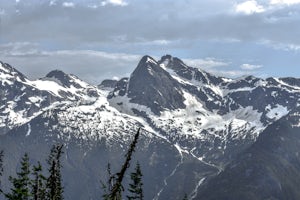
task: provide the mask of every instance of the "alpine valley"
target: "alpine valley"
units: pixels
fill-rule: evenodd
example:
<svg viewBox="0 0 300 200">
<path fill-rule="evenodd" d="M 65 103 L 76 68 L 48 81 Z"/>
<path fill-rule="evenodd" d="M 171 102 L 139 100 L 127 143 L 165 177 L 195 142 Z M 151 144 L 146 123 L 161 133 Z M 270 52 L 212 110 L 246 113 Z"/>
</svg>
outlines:
<svg viewBox="0 0 300 200">
<path fill-rule="evenodd" d="M 144 56 L 130 76 L 118 80 L 105 80 L 98 86 L 89 84 L 72 75 L 56 70 L 37 80 L 31 80 L 8 64 L 0 62 L 0 145 L 4 152 L 4 160 L 5 180 L 19 168 L 19 159 L 28 151 L 32 163 L 45 160 L 52 145 L 59 143 L 64 144 L 63 171 L 64 195 L 66 200 L 92 200 L 101 199 L 102 190 L 100 181 L 106 179 L 106 163 L 111 163 L 113 173 L 119 171 L 126 152 L 138 128 L 141 127 L 141 133 L 130 171 L 138 160 L 142 168 L 145 200 L 181 200 L 187 193 L 189 199 L 233 200 L 248 199 L 278 199 L 291 200 L 300 199 L 300 103 L 300 78 L 271 78 L 263 79 L 250 76 L 234 79 L 219 77 L 197 68 L 190 67 L 178 58 L 167 55 L 157 61 L 149 56 Z M 4 190 L 10 188 L 9 181 L 4 181 L 3 185 Z"/>
</svg>

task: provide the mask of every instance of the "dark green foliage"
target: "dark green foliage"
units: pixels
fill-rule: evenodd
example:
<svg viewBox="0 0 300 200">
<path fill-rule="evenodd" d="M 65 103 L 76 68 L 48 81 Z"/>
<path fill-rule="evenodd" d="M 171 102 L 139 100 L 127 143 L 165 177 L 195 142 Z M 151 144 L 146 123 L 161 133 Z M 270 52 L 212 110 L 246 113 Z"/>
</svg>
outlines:
<svg viewBox="0 0 300 200">
<path fill-rule="evenodd" d="M 4 193 L 1 189 L 1 192 L 7 199 L 12 200 L 27 200 L 31 199 L 36 200 L 63 200 L 63 190 L 61 174 L 61 157 L 63 153 L 62 149 L 64 145 L 54 145 L 51 150 L 49 157 L 47 161 L 49 165 L 49 175 L 47 179 L 42 172 L 42 166 L 39 161 L 38 164 L 32 168 L 32 173 L 31 173 L 28 154 L 26 152 L 21 161 L 21 167 L 19 172 L 17 172 L 17 176 L 14 178 L 10 176 L 8 180 L 12 183 L 12 187 L 10 193 Z M 2 165 L 3 151 L 0 151 L 0 176 L 2 175 L 3 169 Z"/>
<path fill-rule="evenodd" d="M 143 187 L 142 179 L 142 175 L 143 177 L 141 170 L 140 165 L 138 162 L 136 165 L 135 172 L 131 173 L 131 178 L 132 182 L 133 183 L 129 184 L 129 189 L 128 189 L 130 193 L 127 197 L 128 200 L 133 200 L 137 199 L 139 200 L 143 200 L 144 197 L 143 192 L 142 185 Z"/>
<path fill-rule="evenodd" d="M 64 145 L 54 145 L 51 150 L 49 157 L 47 161 L 49 166 L 48 170 L 50 175 L 48 176 L 46 187 L 47 185 L 47 199 L 52 200 L 62 200 L 63 198 L 63 190 L 61 172 L 61 157 L 63 153 L 62 149 Z"/>
<path fill-rule="evenodd" d="M 109 200 L 109 195 L 113 185 L 114 185 L 116 177 L 114 176 L 116 175 L 112 175 L 111 170 L 110 162 L 109 164 L 108 162 L 107 169 L 107 173 L 109 178 L 108 179 L 106 183 L 104 183 L 101 181 L 103 191 L 104 189 L 104 194 L 102 196 L 104 200 Z"/>
<path fill-rule="evenodd" d="M 3 158 L 4 154 L 3 150 L 1 151 L 0 152 L 0 178 L 3 174 Z"/>
<path fill-rule="evenodd" d="M 124 190 L 122 184 L 122 183 L 126 170 L 129 168 L 132 155 L 135 150 L 136 146 L 140 133 L 140 127 L 135 135 L 133 142 L 132 142 L 128 151 L 125 156 L 126 158 L 124 163 L 119 173 L 112 175 L 110 171 L 110 167 L 108 167 L 109 178 L 108 181 L 107 186 L 103 185 L 103 188 L 107 190 L 105 191 L 109 190 L 109 194 L 107 194 L 107 193 L 103 196 L 105 200 L 121 200 L 122 198 L 122 191 Z"/>
<path fill-rule="evenodd" d="M 3 158 L 4 154 L 3 151 L 4 150 L 0 151 L 0 179 L 2 177 L 3 173 L 4 169 L 3 171 Z M 0 188 L 0 193 L 2 193 L 2 189 Z M 0 181 L 0 185 L 1 187 L 1 179 Z"/>
<path fill-rule="evenodd" d="M 10 200 L 27 200 L 31 197 L 30 188 L 31 185 L 30 180 L 30 169 L 29 158 L 27 153 L 26 152 L 21 161 L 21 167 L 20 172 L 17 172 L 17 176 L 18 177 L 14 178 L 10 176 L 9 179 L 11 182 L 13 186 L 11 189 L 11 193 L 9 193 L 5 194 L 5 197 Z"/>
<path fill-rule="evenodd" d="M 183 200 L 188 200 L 187 194 L 185 194 Z"/>
<path fill-rule="evenodd" d="M 32 192 L 33 200 L 44 200 L 46 197 L 46 179 L 44 175 L 43 177 L 42 171 L 42 167 L 40 163 L 41 162 L 38 162 L 37 166 L 33 166 L 33 171 L 32 176 L 33 174 L 32 187 Z"/>
</svg>

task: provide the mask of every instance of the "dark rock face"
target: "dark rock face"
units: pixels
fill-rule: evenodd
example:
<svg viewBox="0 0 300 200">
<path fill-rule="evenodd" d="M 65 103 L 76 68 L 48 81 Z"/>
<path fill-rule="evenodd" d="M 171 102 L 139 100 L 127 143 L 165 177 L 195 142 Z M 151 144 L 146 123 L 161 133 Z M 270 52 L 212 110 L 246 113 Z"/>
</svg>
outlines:
<svg viewBox="0 0 300 200">
<path fill-rule="evenodd" d="M 118 171 L 125 152 L 137 127 L 142 127 L 146 129 L 139 142 L 133 163 L 137 160 L 141 163 L 144 175 L 145 199 L 167 200 L 182 199 L 185 192 L 192 199 L 299 199 L 297 190 L 299 175 L 298 147 L 300 142 L 297 134 L 299 121 L 296 108 L 300 105 L 300 80 L 295 78 L 274 78 L 262 79 L 250 76 L 233 80 L 219 77 L 194 67 L 190 67 L 178 58 L 167 55 L 157 62 L 149 56 L 144 56 L 129 78 L 123 78 L 119 81 L 105 80 L 98 87 L 89 85 L 76 77 L 57 70 L 51 72 L 45 77 L 32 82 L 8 64 L 0 63 L 0 144 L 9 157 L 6 163 L 7 176 L 14 174 L 20 158 L 24 152 L 30 153 L 33 162 L 44 161 L 53 143 L 65 143 L 64 172 L 65 195 L 66 199 L 98 199 L 101 194 L 99 179 L 104 180 L 106 163 L 111 162 L 114 173 Z M 277 120 L 291 111 L 290 115 L 278 121 Z M 47 82 L 56 88 L 44 87 Z M 3 184 L 6 190 L 9 186 L 7 182 Z M 108 97 L 104 96 L 110 90 Z"/>
<path fill-rule="evenodd" d="M 204 84 L 210 84 L 217 85 L 223 82 L 222 78 L 210 74 L 197 68 L 190 67 L 186 65 L 183 61 L 176 57 L 172 57 L 171 55 L 165 55 L 157 62 L 160 64 L 165 64 L 167 68 L 174 70 L 175 73 L 184 78 L 188 80 L 190 80 L 194 79 Z"/>
<path fill-rule="evenodd" d="M 14 116 L 16 112 L 23 112 L 23 117 L 29 117 L 33 116 L 33 114 L 59 100 L 59 98 L 46 91 L 38 90 L 28 83 L 31 82 L 21 73 L 12 67 L 8 64 L 0 62 L 0 75 L 5 78 L 0 79 L 0 121 L 2 124 L 6 124 L 6 126 L 0 126 L 0 135 L 4 134 L 12 128 L 18 119 L 17 120 L 18 116 Z"/>
<path fill-rule="evenodd" d="M 287 77 L 289 78 L 282 78 L 279 80 L 283 81 L 283 82 L 288 84 L 288 85 L 300 87 L 300 79 L 295 78 L 291 77 Z"/>
<path fill-rule="evenodd" d="M 73 75 L 69 75 L 60 70 L 54 70 L 50 72 L 42 79 L 46 80 L 49 79 L 54 81 L 58 83 L 60 85 L 69 88 L 72 86 L 76 88 L 80 88 L 82 87 L 78 82 L 74 81 L 74 77 L 75 79 L 79 79 L 77 77 Z"/>
<path fill-rule="evenodd" d="M 108 95 L 109 100 L 110 99 L 117 96 L 125 96 L 127 91 L 128 81 L 130 79 L 126 78 L 123 78 L 117 82 L 113 91 L 113 92 Z"/>
<path fill-rule="evenodd" d="M 154 59 L 148 56 L 144 56 L 141 60 L 137 67 L 132 74 L 129 80 L 128 85 L 127 95 L 131 100 L 131 102 L 149 107 L 153 113 L 158 114 L 165 109 L 169 109 L 173 110 L 179 108 L 185 108 L 184 101 L 183 93 L 180 88 L 178 84 L 166 71 L 162 69 Z"/>
<path fill-rule="evenodd" d="M 118 81 L 117 80 L 113 80 L 108 79 L 104 80 L 103 80 L 100 85 L 97 86 L 101 89 L 102 88 L 115 88 L 116 85 Z"/>
<path fill-rule="evenodd" d="M 238 158 L 228 165 L 224 171 L 216 177 L 212 179 L 204 186 L 201 189 L 197 199 L 219 200 L 232 199 L 232 200 L 245 199 L 253 200 L 274 199 L 282 200 L 286 199 L 291 200 L 300 198 L 300 193 L 298 189 L 300 182 L 300 167 L 299 146 L 300 142 L 299 113 L 299 109 L 296 109 L 287 116 L 270 125 L 259 137 L 255 143 L 241 154 Z"/>
</svg>

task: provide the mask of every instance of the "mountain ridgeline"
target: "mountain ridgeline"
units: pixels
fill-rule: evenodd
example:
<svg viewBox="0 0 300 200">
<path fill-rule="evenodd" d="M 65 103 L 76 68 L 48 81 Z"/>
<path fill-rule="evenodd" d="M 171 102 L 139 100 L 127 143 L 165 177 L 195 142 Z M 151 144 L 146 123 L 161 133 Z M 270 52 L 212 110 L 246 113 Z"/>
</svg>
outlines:
<svg viewBox="0 0 300 200">
<path fill-rule="evenodd" d="M 3 180 L 7 180 L 8 176 L 14 175 L 21 157 L 27 152 L 34 163 L 38 160 L 42 161 L 52 145 L 57 143 L 64 144 L 65 148 L 62 160 L 62 169 L 65 199 L 95 200 L 100 198 L 102 193 L 100 180 L 105 180 L 106 168 L 107 163 L 111 163 L 112 170 L 118 170 L 128 146 L 132 140 L 137 129 L 141 126 L 141 133 L 132 162 L 138 161 L 143 171 L 143 184 L 144 198 L 156 200 L 181 199 L 187 194 L 188 199 L 234 200 L 243 199 L 300 199 L 299 187 L 300 179 L 300 137 L 299 133 L 300 121 L 299 107 L 300 87 L 300 78 L 272 78 L 263 79 L 251 76 L 234 79 L 216 76 L 197 68 L 188 66 L 178 58 L 167 55 L 157 61 L 149 56 L 144 56 L 130 76 L 117 80 L 105 80 L 98 86 L 92 85 L 81 80 L 76 76 L 57 70 L 52 71 L 44 77 L 37 80 L 31 80 L 8 64 L 0 62 L 0 147 L 5 151 Z M 3 190 L 10 187 L 9 182 L 3 182 Z"/>
</svg>

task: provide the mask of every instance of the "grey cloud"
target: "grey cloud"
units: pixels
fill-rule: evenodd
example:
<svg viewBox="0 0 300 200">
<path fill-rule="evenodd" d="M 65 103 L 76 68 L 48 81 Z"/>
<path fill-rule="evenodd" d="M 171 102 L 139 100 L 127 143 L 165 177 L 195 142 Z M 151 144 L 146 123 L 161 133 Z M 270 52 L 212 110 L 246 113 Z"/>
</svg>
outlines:
<svg viewBox="0 0 300 200">
<path fill-rule="evenodd" d="M 9 40 L 26 41 L 34 41 L 38 39 L 42 41 L 47 41 L 51 40 L 59 44 L 63 43 L 68 46 L 96 43 L 99 44 L 120 42 L 113 39 L 120 36 L 124 37 L 123 43 L 137 43 L 143 40 L 147 41 L 170 40 L 190 40 L 201 39 L 205 40 L 220 39 L 236 39 L 242 41 L 256 41 L 264 39 L 280 43 L 285 43 L 300 44 L 300 40 L 298 36 L 300 32 L 299 18 L 282 18 L 279 11 L 272 13 L 264 13 L 248 16 L 233 14 L 221 9 L 213 15 L 205 14 L 201 13 L 203 5 L 194 1 L 182 1 L 178 2 L 170 1 L 140 1 L 131 1 L 129 5 L 124 7 L 109 6 L 92 9 L 82 4 L 78 4 L 72 9 L 67 9 L 58 4 L 51 6 L 47 3 L 37 3 L 31 6 L 20 6 L 21 14 L 14 14 L 2 20 L 3 28 L 2 35 Z M 214 2 L 203 7 L 211 11 L 215 9 Z M 272 17 L 278 20 L 271 22 L 267 20 Z M 290 27 L 294 27 L 294 31 L 286 31 Z M 285 8 L 285 13 L 290 9 L 296 9 L 295 8 Z M 224 2 L 220 0 L 216 2 Z"/>
<path fill-rule="evenodd" d="M 230 64 L 223 61 L 220 61 L 213 58 L 206 58 L 204 59 L 183 59 L 184 62 L 188 65 L 193 67 L 197 67 L 199 68 L 208 70 L 212 68 L 228 66 Z"/>
<path fill-rule="evenodd" d="M 139 55 L 132 55 L 121 53 L 110 53 L 98 51 L 84 50 L 70 50 L 48 51 L 33 51 L 32 44 L 28 43 L 24 44 L 6 45 L 6 49 L 0 51 L 2 61 L 9 63 L 18 69 L 30 78 L 35 79 L 45 76 L 45 74 L 55 69 L 59 69 L 69 73 L 73 73 L 86 81 L 95 84 L 100 83 L 103 79 L 112 78 L 115 76 L 121 77 L 128 76 L 136 66 L 141 56 Z M 26 50 L 27 47 L 35 53 L 29 53 L 30 51 Z M 20 46 L 23 48 L 14 48 L 14 46 Z"/>
<path fill-rule="evenodd" d="M 236 78 L 249 75 L 254 75 L 252 71 L 236 70 L 227 70 L 229 71 L 221 70 L 207 70 L 210 72 L 216 75 L 218 75 L 222 77 L 227 77 Z"/>
<path fill-rule="evenodd" d="M 62 6 L 68 8 L 74 8 L 75 7 L 75 3 L 71 2 L 63 2 Z"/>
<path fill-rule="evenodd" d="M 143 54 L 150 54 L 155 57 L 170 53 L 181 58 L 201 58 L 189 60 L 193 66 L 199 65 L 205 69 L 225 75 L 237 76 L 249 73 L 239 68 L 242 63 L 248 63 L 247 59 L 255 58 L 259 59 L 256 63 L 261 63 L 265 66 L 261 61 L 272 56 L 277 49 L 300 51 L 300 41 L 300 5 L 296 5 L 273 9 L 268 9 L 262 13 L 250 15 L 242 15 L 234 12 L 234 5 L 243 0 L 214 0 L 210 1 L 188 0 L 177 1 L 169 0 L 128 0 L 126 6 L 115 6 L 111 4 L 101 5 L 102 0 L 71 0 L 61 1 L 39 0 L 21 1 L 17 4 L 10 0 L 1 0 L 0 11 L 0 60 L 8 62 L 25 70 L 34 77 L 42 76 L 53 68 L 61 68 L 67 72 L 74 73 L 86 80 L 97 82 L 101 79 L 116 76 L 121 77 L 129 73 L 137 65 L 138 59 Z M 277 56 L 274 60 L 275 64 L 288 64 L 292 62 L 294 67 L 300 60 L 287 54 L 280 63 Z M 121 60 L 107 55 L 119 55 L 114 52 L 123 52 L 125 56 Z M 73 2 L 75 7 L 63 7 L 64 2 Z M 267 7 L 269 0 L 257 2 Z M 264 55 L 253 51 L 259 49 Z M 273 58 L 266 63 L 272 65 Z M 238 60 L 235 64 L 230 63 L 234 59 Z M 271 50 L 267 52 L 261 46 Z M 217 57 L 211 60 L 206 57 Z M 125 57 L 131 58 L 127 61 Z"/>
<path fill-rule="evenodd" d="M 241 69 L 246 70 L 254 70 L 262 68 L 262 65 L 258 65 L 248 64 L 242 64 L 240 67 Z"/>
<path fill-rule="evenodd" d="M 30 5 L 18 5 L 19 14 L 11 11 L 9 15 L 2 18 L 1 36 L 7 41 L 28 41 L 33 42 L 38 41 L 45 44 L 50 43 L 58 48 L 82 48 L 91 46 L 97 48 L 107 45 L 112 46 L 122 45 L 126 46 L 137 45 L 150 46 L 154 44 L 153 41 L 169 41 L 169 44 L 162 44 L 172 48 L 172 42 L 180 41 L 211 40 L 226 40 L 249 41 L 257 42 L 263 40 L 267 40 L 277 43 L 300 45 L 300 40 L 299 36 L 300 32 L 299 16 L 291 18 L 287 17 L 282 17 L 283 13 L 287 13 L 291 10 L 295 11 L 297 6 L 289 7 L 277 11 L 257 14 L 248 16 L 231 13 L 225 10 L 235 5 L 226 1 L 216 0 L 209 3 L 189 0 L 181 1 L 153 1 L 131 0 L 128 5 L 123 7 L 117 6 L 101 6 L 96 9 L 92 9 L 80 2 L 76 2 L 76 7 L 71 9 L 65 8 L 60 4 L 49 6 L 49 2 L 45 1 L 42 3 L 33 3 Z M 287 31 L 292 27 L 294 31 Z M 67 1 L 70 6 L 72 2 Z M 221 5 L 226 6 L 221 9 Z"/>
<path fill-rule="evenodd" d="M 37 44 L 27 43 L 9 43 L 11 44 L 1 45 L 0 48 L 1 60 L 11 64 L 32 79 L 36 79 L 45 76 L 45 74 L 55 69 L 59 69 L 68 73 L 72 73 L 76 75 L 89 83 L 98 84 L 104 79 L 110 78 L 114 78 L 128 77 L 137 65 L 142 56 L 143 55 L 139 55 L 120 53 L 110 53 L 101 51 L 85 50 L 68 50 L 46 51 L 41 51 L 35 48 L 39 48 Z M 241 70 L 235 70 L 227 69 L 230 63 L 225 62 L 214 58 L 205 58 L 203 59 L 184 59 L 182 60 L 190 66 L 197 67 L 221 76 L 236 78 L 235 77 L 249 74 L 249 68 L 245 71 Z"/>
</svg>

